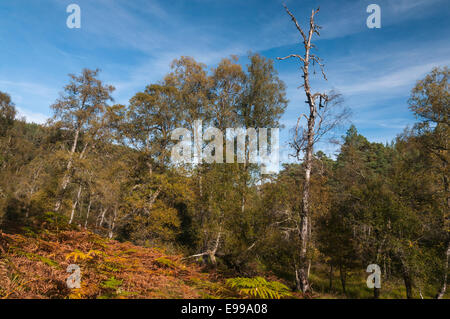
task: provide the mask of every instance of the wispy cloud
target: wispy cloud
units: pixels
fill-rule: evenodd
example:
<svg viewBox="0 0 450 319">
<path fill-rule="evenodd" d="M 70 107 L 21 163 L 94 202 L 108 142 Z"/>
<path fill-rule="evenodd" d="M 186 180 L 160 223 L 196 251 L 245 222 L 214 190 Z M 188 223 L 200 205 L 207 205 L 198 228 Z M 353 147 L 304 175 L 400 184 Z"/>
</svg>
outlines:
<svg viewBox="0 0 450 319">
<path fill-rule="evenodd" d="M 49 117 L 41 113 L 29 111 L 20 107 L 17 107 L 17 118 L 25 118 L 26 121 L 30 123 L 43 124 L 45 124 Z"/>
<path fill-rule="evenodd" d="M 417 65 L 400 69 L 376 78 L 361 80 L 354 84 L 350 84 L 342 86 L 338 86 L 337 89 L 344 94 L 349 95 L 367 93 L 374 93 L 381 92 L 385 93 L 394 90 L 409 88 L 420 78 L 427 73 L 434 67 L 448 64 L 450 60 L 444 60 L 431 63 L 426 63 L 422 65 Z M 402 90 L 403 93 L 406 90 Z"/>
<path fill-rule="evenodd" d="M 367 6 L 375 1 L 369 0 L 336 1 L 330 2 L 326 1 L 326 6 L 324 6 L 318 18 L 319 23 L 322 24 L 323 29 L 322 34 L 322 39 L 331 39 L 343 37 L 362 32 L 368 32 L 366 25 L 366 20 L 369 15 L 366 11 Z M 381 9 L 382 28 L 392 26 L 432 15 L 441 7 L 447 5 L 445 0 L 379 0 L 374 2 L 379 5 Z"/>
<path fill-rule="evenodd" d="M 32 94 L 36 96 L 47 97 L 50 95 L 55 95 L 58 91 L 45 85 L 30 82 L 16 81 L 4 80 L 0 80 L 0 88 L 6 91 L 11 92 L 11 91 Z"/>
<path fill-rule="evenodd" d="M 117 103 L 127 103 L 132 96 L 148 84 L 158 82 L 170 69 L 170 61 L 183 55 L 190 56 L 212 67 L 222 58 L 232 54 L 245 55 L 249 51 L 256 51 L 273 58 L 295 52 L 303 52 L 298 33 L 281 6 L 282 1 L 239 0 L 217 1 L 193 0 L 186 1 L 122 0 L 76 0 L 82 9 L 82 29 L 69 31 L 65 26 L 65 7 L 74 1 L 66 0 L 43 0 L 46 6 L 31 4 L 27 0 L 5 1 L 8 9 L 0 13 L 0 37 L 5 39 L 5 49 L 0 51 L 0 58 L 10 63 L 0 66 L 0 89 L 9 92 L 23 115 L 30 120 L 42 122 L 49 112 L 49 106 L 58 96 L 58 92 L 68 80 L 65 74 L 78 72 L 84 67 L 103 69 L 101 79 L 117 88 L 114 96 Z M 346 103 L 355 110 L 354 120 L 370 138 L 378 139 L 395 136 L 411 119 L 406 103 L 411 86 L 435 65 L 449 64 L 450 46 L 444 35 L 449 23 L 436 21 L 449 5 L 447 0 L 377 0 L 382 10 L 382 30 L 368 30 L 366 24 L 368 0 L 287 0 L 287 4 L 305 28 L 312 8 L 322 6 L 317 22 L 324 27 L 318 42 L 319 54 L 325 60 L 329 82 L 313 81 L 313 89 L 319 91 L 335 88 L 343 93 Z M 304 92 L 297 89 L 301 81 L 297 64 L 277 61 L 275 65 L 286 84 L 290 104 L 283 119 L 286 129 L 281 132 L 282 142 L 286 145 L 297 116 L 304 111 Z M 324 144 L 320 148 L 333 150 L 332 146 Z M 13 30 L 13 36 L 3 30 Z M 2 17 L 3 12 L 12 13 Z"/>
</svg>

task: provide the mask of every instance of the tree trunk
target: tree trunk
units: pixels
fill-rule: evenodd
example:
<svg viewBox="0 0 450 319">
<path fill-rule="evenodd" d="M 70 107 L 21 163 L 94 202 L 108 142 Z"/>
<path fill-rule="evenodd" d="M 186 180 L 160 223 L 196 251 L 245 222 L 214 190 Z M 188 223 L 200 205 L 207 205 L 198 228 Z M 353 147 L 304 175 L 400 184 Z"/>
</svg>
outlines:
<svg viewBox="0 0 450 319">
<path fill-rule="evenodd" d="M 375 287 L 374 288 L 374 299 L 379 299 L 380 293 L 380 289 Z"/>
<path fill-rule="evenodd" d="M 108 209 L 106 208 L 102 211 L 101 216 L 100 222 L 98 226 L 101 227 L 102 227 L 104 220 L 105 215 Z"/>
<path fill-rule="evenodd" d="M 157 198 L 161 192 L 162 188 L 162 185 L 160 185 L 157 190 L 156 190 L 152 196 L 149 201 L 148 208 L 149 211 L 151 211 L 155 202 Z"/>
<path fill-rule="evenodd" d="M 305 166 L 305 179 L 302 199 L 302 208 L 300 226 L 300 233 L 299 235 L 301 244 L 299 258 L 298 272 L 295 276 L 299 279 L 297 285 L 303 293 L 309 292 L 310 286 L 308 279 L 308 261 L 307 254 L 309 238 L 309 224 L 310 202 L 310 182 L 312 166 L 313 140 L 314 131 L 308 133 L 308 145 L 304 164 Z M 312 116 L 312 121 L 310 117 L 310 123 L 314 121 L 314 116 Z M 312 125 L 312 131 L 313 129 L 313 124 L 309 124 L 309 128 Z"/>
<path fill-rule="evenodd" d="M 63 195 L 70 181 L 71 171 L 70 173 L 73 163 L 73 159 L 78 143 L 79 136 L 80 132 L 80 128 L 76 128 L 75 135 L 73 144 L 70 152 L 70 156 L 67 164 L 66 169 L 61 185 L 61 189 L 58 200 L 57 201 L 55 205 L 55 212 L 59 211 L 61 206 L 62 200 Z"/>
<path fill-rule="evenodd" d="M 447 233 L 448 240 L 447 245 L 447 249 L 445 253 L 445 261 L 443 273 L 442 283 L 439 291 L 436 296 L 436 299 L 442 299 L 445 293 L 446 293 L 448 276 L 449 269 L 450 249 L 450 234 Z M 447 212 L 444 216 L 444 232 L 450 231 L 447 227 L 450 227 L 449 222 L 449 216 L 448 216 L 450 209 L 450 196 L 448 196 L 449 192 L 449 182 L 447 174 L 444 174 L 443 178 L 444 186 L 444 191 L 447 196 L 446 200 Z M 446 162 L 444 162 L 444 172 L 447 172 L 446 168 L 447 166 Z"/>
<path fill-rule="evenodd" d="M 411 275 L 409 270 L 407 266 L 402 259 L 402 274 L 405 286 L 406 291 L 406 295 L 407 299 L 413 299 L 413 295 L 412 282 Z"/>
<path fill-rule="evenodd" d="M 110 224 L 109 238 L 112 239 L 114 234 L 115 222 L 116 222 L 117 214 L 117 206 L 114 211 L 114 214 L 112 218 L 112 222 Z"/>
<path fill-rule="evenodd" d="M 216 254 L 219 246 L 221 237 L 222 235 L 222 231 L 219 231 L 214 247 L 210 250 L 208 256 L 209 254 L 210 261 L 212 266 L 215 267 L 217 266 Z"/>
<path fill-rule="evenodd" d="M 406 290 L 406 295 L 407 299 L 413 299 L 412 290 L 412 283 L 410 275 L 408 272 L 404 272 L 403 275 L 404 282 Z"/>
<path fill-rule="evenodd" d="M 341 283 L 343 291 L 344 294 L 347 295 L 346 288 L 346 275 L 345 266 L 344 268 L 341 264 L 339 268 Z"/>
<path fill-rule="evenodd" d="M 333 288 L 333 265 L 331 264 L 330 263 L 329 279 L 329 290 L 331 291 Z"/>
<path fill-rule="evenodd" d="M 243 177 L 242 188 L 242 192 L 241 197 L 242 195 L 241 202 L 241 213 L 244 214 L 245 212 L 246 197 L 247 185 L 247 169 L 248 171 L 247 162 L 249 161 L 249 157 L 247 155 L 247 151 L 246 154 L 246 160 L 243 164 L 243 172 L 244 170 Z"/>
<path fill-rule="evenodd" d="M 442 284 L 438 293 L 436 296 L 436 299 L 442 299 L 445 293 L 446 293 L 448 276 L 449 269 L 450 249 L 450 242 L 449 240 L 447 247 L 445 262 L 444 268 L 443 279 Z"/>
<path fill-rule="evenodd" d="M 303 163 L 305 171 L 302 198 L 302 208 L 300 214 L 300 222 L 299 237 L 301 244 L 298 264 L 295 271 L 297 287 L 304 293 L 309 292 L 311 288 L 308 279 L 308 262 L 307 253 L 310 237 L 308 233 L 310 225 L 309 220 L 311 216 L 310 191 L 312 166 L 316 129 L 316 122 L 317 112 L 316 99 L 319 98 L 321 102 L 323 98 L 327 99 L 326 94 L 312 93 L 310 84 L 309 73 L 309 66 L 311 62 L 316 63 L 321 67 L 325 81 L 327 79 L 323 70 L 323 66 L 316 55 L 311 54 L 311 48 L 314 46 L 311 41 L 314 34 L 320 35 L 320 27 L 315 24 L 314 17 L 319 11 L 319 9 L 312 11 L 309 23 L 309 32 L 304 32 L 294 15 L 289 10 L 285 4 L 284 6 L 286 11 L 295 24 L 303 39 L 303 43 L 305 50 L 304 57 L 297 54 L 292 54 L 284 58 L 278 58 L 278 60 L 282 60 L 290 58 L 296 58 L 303 62 L 302 71 L 303 82 L 302 86 L 305 92 L 307 100 L 306 102 L 309 107 L 309 116 L 303 115 L 299 117 L 298 124 L 303 116 L 307 119 L 306 137 L 302 133 L 300 142 L 297 140 L 298 136 L 298 126 L 297 124 L 296 136 L 293 144 L 298 156 L 301 152 L 305 154 Z M 319 107 L 322 105 L 320 101 Z"/>
<path fill-rule="evenodd" d="M 87 229 L 88 222 L 91 208 L 92 200 L 91 196 L 89 199 L 89 201 L 86 217 L 85 221 L 84 228 Z"/>
<path fill-rule="evenodd" d="M 75 211 L 80 199 L 82 189 L 82 185 L 80 185 L 78 190 L 77 197 L 74 203 L 73 203 L 71 212 L 69 224 L 72 224 L 74 217 Z"/>
<path fill-rule="evenodd" d="M 297 263 L 294 264 L 295 272 L 295 277 L 296 289 L 297 291 L 301 291 L 302 290 L 301 283 L 300 271 Z"/>
</svg>

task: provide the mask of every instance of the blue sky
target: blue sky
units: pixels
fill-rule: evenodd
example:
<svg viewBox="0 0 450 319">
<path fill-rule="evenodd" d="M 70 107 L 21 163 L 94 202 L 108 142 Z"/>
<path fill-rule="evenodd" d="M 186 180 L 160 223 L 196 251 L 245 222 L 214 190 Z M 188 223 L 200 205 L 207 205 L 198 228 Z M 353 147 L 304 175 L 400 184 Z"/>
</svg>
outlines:
<svg viewBox="0 0 450 319">
<path fill-rule="evenodd" d="M 148 84 L 159 81 L 169 70 L 170 61 L 183 55 L 190 56 L 212 67 L 222 58 L 234 54 L 241 56 L 241 63 L 245 65 L 247 53 L 252 50 L 272 59 L 292 53 L 303 53 L 295 27 L 287 16 L 279 0 L 215 0 L 156 1 L 148 0 L 0 0 L 0 90 L 10 93 L 20 113 L 30 121 L 43 123 L 51 114 L 50 107 L 68 80 L 67 73 L 79 73 L 83 67 L 102 69 L 101 79 L 117 88 L 114 96 L 116 103 L 125 103 Z M 435 66 L 449 65 L 450 59 L 450 0 L 291 0 L 285 2 L 304 26 L 313 7 L 322 7 L 316 21 L 323 26 L 321 38 L 315 42 L 325 63 L 328 82 L 313 80 L 315 90 L 336 89 L 342 93 L 346 104 L 353 112 L 351 121 L 370 141 L 389 142 L 408 125 L 414 123 L 414 118 L 408 109 L 407 100 L 414 84 Z M 281 133 L 281 145 L 285 144 L 298 115 L 305 110 L 304 93 L 297 89 L 300 83 L 298 64 L 294 61 L 274 61 L 280 77 L 286 84 L 290 104 L 282 120 L 286 127 Z M 68 29 L 66 7 L 74 2 L 81 7 L 82 29 Z M 374 2 L 381 7 L 381 29 L 368 29 L 366 7 Z M 335 147 L 322 142 L 320 147 L 331 155 Z"/>
</svg>

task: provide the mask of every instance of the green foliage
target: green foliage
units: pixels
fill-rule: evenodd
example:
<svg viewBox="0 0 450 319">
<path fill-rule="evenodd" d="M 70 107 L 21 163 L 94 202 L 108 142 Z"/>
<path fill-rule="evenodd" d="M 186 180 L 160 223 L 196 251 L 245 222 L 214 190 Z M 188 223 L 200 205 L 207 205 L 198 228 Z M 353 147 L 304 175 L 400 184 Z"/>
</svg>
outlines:
<svg viewBox="0 0 450 319">
<path fill-rule="evenodd" d="M 16 252 L 19 256 L 20 255 L 24 256 L 31 260 L 38 261 L 39 261 L 51 267 L 58 269 L 62 269 L 62 268 L 59 264 L 59 263 L 47 257 L 36 254 L 35 253 L 25 252 L 19 249 L 17 249 Z"/>
<path fill-rule="evenodd" d="M 45 222 L 47 228 L 52 229 L 56 229 L 60 230 L 69 229 L 68 221 L 69 221 L 68 217 L 63 214 L 50 211 L 44 213 L 38 218 L 40 219 L 44 222 Z"/>
<path fill-rule="evenodd" d="M 16 111 L 14 103 L 12 103 L 11 98 L 8 94 L 0 91 L 0 136 L 5 136 L 9 128 L 10 129 L 12 125 L 13 127 L 15 117 L 16 115 Z"/>
<path fill-rule="evenodd" d="M 164 257 L 160 257 L 160 258 L 155 259 L 155 263 L 163 267 L 172 268 L 176 268 L 176 263 L 173 261 Z"/>
<path fill-rule="evenodd" d="M 276 281 L 272 281 L 270 282 L 265 279 L 261 277 L 249 278 L 237 277 L 239 278 L 231 278 L 226 281 L 227 286 L 235 290 L 242 296 L 247 298 L 268 299 L 278 299 L 291 297 L 292 295 L 288 287 L 281 283 Z"/>
<path fill-rule="evenodd" d="M 100 285 L 102 288 L 116 290 L 123 284 L 123 280 L 119 280 L 114 277 L 112 277 L 107 280 L 102 282 Z"/>
<path fill-rule="evenodd" d="M 164 246 L 168 251 L 201 256 L 196 262 L 212 267 L 225 276 L 254 276 L 269 271 L 288 281 L 295 281 L 294 266 L 298 263 L 300 241 L 297 231 L 301 221 L 304 163 L 285 164 L 278 175 L 262 176 L 258 164 L 210 164 L 174 166 L 170 164 L 171 130 L 177 126 L 192 130 L 193 120 L 203 120 L 203 127 L 277 127 L 287 104 L 284 84 L 279 78 L 272 61 L 258 54 L 249 55 L 249 65 L 245 68 L 233 57 L 222 59 L 213 69 L 186 56 L 175 60 L 170 73 L 157 83 L 149 83 L 142 92 L 137 92 L 128 105 L 108 105 L 114 88 L 98 80 L 98 71 L 84 70 L 78 76 L 72 75 L 63 93 L 52 106 L 54 117 L 48 126 L 29 124 L 15 118 L 15 107 L 9 95 L 0 92 L 0 230 L 12 229 L 35 239 L 67 229 L 91 229 L 100 235 L 149 247 Z M 354 125 L 348 129 L 336 158 L 329 158 L 320 150 L 313 157 L 310 194 L 312 234 L 306 255 L 311 263 L 311 280 L 326 293 L 326 280 L 315 275 L 325 266 L 334 268 L 331 277 L 339 276 L 343 293 L 350 297 L 367 297 L 367 293 L 356 274 L 370 263 L 378 263 L 393 284 L 391 296 L 416 296 L 419 287 L 430 296 L 441 287 L 448 269 L 446 253 L 450 244 L 448 163 L 449 113 L 448 67 L 434 69 L 414 87 L 409 102 L 410 108 L 420 121 L 390 144 L 373 143 L 359 133 Z M 230 290 L 249 298 L 289 298 L 289 290 L 279 283 L 260 278 L 239 278 L 228 280 L 222 292 L 226 295 Z M 104 277 L 134 267 L 121 259 L 135 254 L 132 249 L 113 256 L 104 255 L 94 250 L 87 252 L 78 250 L 68 254 L 68 260 L 83 261 L 91 267 L 99 258 L 98 269 Z M 151 259 L 168 273 L 179 270 L 180 264 L 165 257 Z M 120 296 L 117 281 L 113 276 L 101 286 L 110 290 L 108 296 Z M 58 268 L 53 259 L 22 252 L 26 258 Z M 85 249 L 107 249 L 109 241 L 98 235 L 89 242 L 94 246 Z M 394 286 L 405 281 L 405 290 Z M 210 290 L 220 289 L 220 284 Z"/>
</svg>

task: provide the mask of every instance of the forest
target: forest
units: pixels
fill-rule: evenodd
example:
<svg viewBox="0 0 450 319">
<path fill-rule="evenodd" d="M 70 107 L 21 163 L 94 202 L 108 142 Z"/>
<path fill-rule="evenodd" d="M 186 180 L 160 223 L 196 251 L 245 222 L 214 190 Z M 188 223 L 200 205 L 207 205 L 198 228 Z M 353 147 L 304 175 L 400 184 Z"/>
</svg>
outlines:
<svg viewBox="0 0 450 319">
<path fill-rule="evenodd" d="M 144 91 L 135 93 L 127 105 L 115 104 L 113 98 L 114 87 L 101 81 L 101 70 L 83 69 L 77 74 L 70 74 L 51 108 L 53 115 L 45 125 L 30 123 L 19 117 L 8 92 L 0 92 L 0 271 L 0 298 L 20 296 L 18 284 L 14 291 L 6 288 L 14 284 L 14 264 L 10 258 L 16 246 L 6 234 L 19 234 L 39 241 L 66 231 L 77 238 L 113 242 L 119 245 L 154 248 L 167 254 L 181 256 L 177 261 L 200 268 L 215 284 L 228 283 L 229 289 L 242 286 L 239 296 L 281 298 L 285 296 L 307 298 L 449 298 L 448 283 L 450 249 L 449 144 L 449 71 L 447 66 L 433 68 L 412 87 L 408 104 L 417 121 L 389 144 L 370 142 L 351 121 L 342 98 L 337 92 L 313 93 L 309 80 L 310 64 L 321 66 L 321 60 L 311 53 L 311 35 L 319 32 L 312 13 L 309 33 L 297 28 L 304 41 L 306 54 L 288 56 L 301 62 L 299 94 L 306 96 L 306 125 L 292 130 L 291 148 L 296 161 L 282 164 L 278 174 L 262 174 L 260 165 L 252 163 L 207 163 L 175 165 L 171 162 L 172 130 L 181 127 L 194 131 L 194 121 L 202 120 L 204 127 L 213 126 L 225 132 L 226 128 L 280 128 L 280 119 L 287 107 L 286 86 L 279 77 L 273 61 L 257 53 L 249 53 L 247 66 L 243 66 L 235 56 L 224 58 L 213 69 L 190 57 L 183 56 L 173 61 L 170 72 L 156 83 L 147 83 Z M 336 155 L 329 157 L 317 147 L 317 141 L 338 126 L 345 126 L 346 132 L 339 140 Z M 371 263 L 381 267 L 381 288 L 368 289 L 366 268 Z M 80 260 L 92 258 L 90 253 L 75 250 Z M 170 269 L 171 261 L 158 255 L 159 261 Z M 269 287 L 261 296 L 250 288 Z M 114 288 L 117 283 L 113 277 L 104 284 Z M 60 238 L 50 243 L 63 245 L 64 241 Z"/>
</svg>

